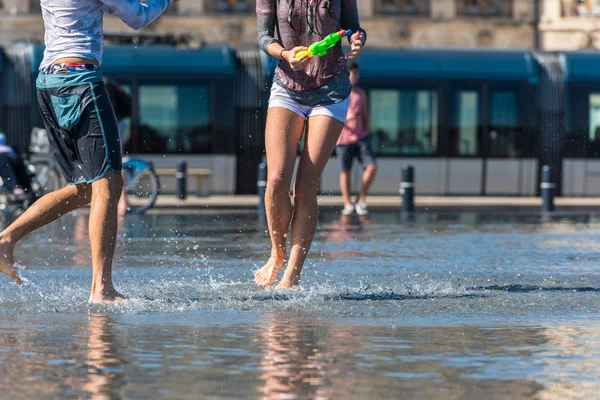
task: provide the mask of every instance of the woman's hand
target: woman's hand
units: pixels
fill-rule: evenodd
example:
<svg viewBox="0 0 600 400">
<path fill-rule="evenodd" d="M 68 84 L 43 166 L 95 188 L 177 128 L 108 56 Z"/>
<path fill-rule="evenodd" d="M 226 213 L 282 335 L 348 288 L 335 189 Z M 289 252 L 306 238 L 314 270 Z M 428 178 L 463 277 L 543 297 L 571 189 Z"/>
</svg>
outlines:
<svg viewBox="0 0 600 400">
<path fill-rule="evenodd" d="M 282 52 L 282 58 L 289 63 L 293 71 L 299 71 L 305 69 L 310 62 L 311 58 L 304 54 L 301 58 L 296 58 L 295 55 L 299 52 L 308 50 L 308 48 L 303 46 L 299 46 L 290 50 L 286 50 Z"/>
<path fill-rule="evenodd" d="M 346 56 L 346 59 L 352 59 L 356 57 L 362 52 L 364 36 L 362 32 L 358 31 L 353 34 L 352 34 L 350 42 L 351 50 Z"/>
</svg>

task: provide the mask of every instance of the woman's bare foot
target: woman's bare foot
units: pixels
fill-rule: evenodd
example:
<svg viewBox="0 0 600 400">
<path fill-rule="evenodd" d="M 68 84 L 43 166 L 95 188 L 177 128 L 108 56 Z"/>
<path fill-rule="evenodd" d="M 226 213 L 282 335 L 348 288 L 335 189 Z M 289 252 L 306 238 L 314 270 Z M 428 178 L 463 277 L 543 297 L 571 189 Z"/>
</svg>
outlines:
<svg viewBox="0 0 600 400">
<path fill-rule="evenodd" d="M 256 285 L 261 286 L 269 286 L 273 285 L 276 281 L 280 271 L 285 263 L 286 256 L 283 254 L 275 256 L 272 255 L 264 266 L 255 273 L 255 280 Z"/>
<path fill-rule="evenodd" d="M 92 293 L 89 300 L 89 303 L 94 304 L 121 303 L 128 302 L 128 298 L 122 295 L 118 292 L 112 287 L 97 291 L 97 293 Z"/>
<path fill-rule="evenodd" d="M 19 285 L 23 284 L 20 277 L 19 278 L 18 270 L 15 268 L 14 263 L 13 251 L 14 247 L 10 242 L 6 241 L 0 241 L 0 272 L 8 276 L 15 281 Z"/>
<path fill-rule="evenodd" d="M 289 266 L 285 273 L 280 283 L 276 288 L 277 290 L 284 289 L 289 289 L 293 287 L 298 286 L 300 282 L 300 271 L 295 268 Z"/>
</svg>

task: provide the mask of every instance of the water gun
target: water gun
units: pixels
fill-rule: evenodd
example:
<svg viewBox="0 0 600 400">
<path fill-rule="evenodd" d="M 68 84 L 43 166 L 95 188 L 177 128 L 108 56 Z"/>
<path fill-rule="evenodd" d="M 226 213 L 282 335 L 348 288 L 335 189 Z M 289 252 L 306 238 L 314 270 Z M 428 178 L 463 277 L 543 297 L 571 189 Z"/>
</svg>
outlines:
<svg viewBox="0 0 600 400">
<path fill-rule="evenodd" d="M 339 32 L 335 32 L 327 36 L 323 40 L 314 43 L 309 46 L 308 50 L 298 52 L 295 54 L 295 58 L 311 57 L 318 56 L 324 56 L 330 48 L 334 47 L 342 38 L 348 36 L 352 34 L 352 30 L 340 30 Z"/>
</svg>

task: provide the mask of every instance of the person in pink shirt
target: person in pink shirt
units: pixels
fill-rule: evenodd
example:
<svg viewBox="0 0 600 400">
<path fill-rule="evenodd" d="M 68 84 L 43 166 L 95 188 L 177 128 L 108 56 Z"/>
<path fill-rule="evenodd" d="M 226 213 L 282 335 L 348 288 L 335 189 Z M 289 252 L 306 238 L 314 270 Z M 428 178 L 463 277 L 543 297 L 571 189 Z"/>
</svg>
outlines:
<svg viewBox="0 0 600 400">
<path fill-rule="evenodd" d="M 366 200 L 367 195 L 378 168 L 374 154 L 370 148 L 368 102 L 366 92 L 358 86 L 360 75 L 360 67 L 355 61 L 349 65 L 352 88 L 349 107 L 345 125 L 337 143 L 337 155 L 342 170 L 340 178 L 340 186 L 345 205 L 342 214 L 349 215 L 355 211 L 359 215 L 368 215 Z M 351 171 L 354 158 L 361 162 L 364 168 L 361 191 L 355 204 L 351 199 Z"/>
</svg>

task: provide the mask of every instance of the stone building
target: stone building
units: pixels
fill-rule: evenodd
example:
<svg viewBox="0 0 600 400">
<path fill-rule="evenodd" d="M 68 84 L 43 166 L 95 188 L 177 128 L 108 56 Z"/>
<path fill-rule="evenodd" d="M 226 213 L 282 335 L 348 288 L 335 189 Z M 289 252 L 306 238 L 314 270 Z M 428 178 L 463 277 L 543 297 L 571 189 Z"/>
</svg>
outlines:
<svg viewBox="0 0 600 400">
<path fill-rule="evenodd" d="M 600 0 L 358 0 L 363 25 L 369 33 L 370 46 L 395 47 L 468 47 L 570 49 L 600 47 Z M 197 40 L 209 43 L 256 44 L 256 26 L 254 12 L 254 0 L 181 0 L 169 10 L 168 14 L 145 30 L 154 33 L 181 33 L 192 34 Z M 43 41 L 43 27 L 41 22 L 39 0 L 0 0 L 0 44 L 20 39 Z M 106 31 L 116 33 L 130 31 L 125 25 L 113 17 L 106 17 Z"/>
<path fill-rule="evenodd" d="M 540 33 L 542 49 L 551 50 L 600 49 L 600 0 L 544 0 L 538 25 Z"/>
</svg>

